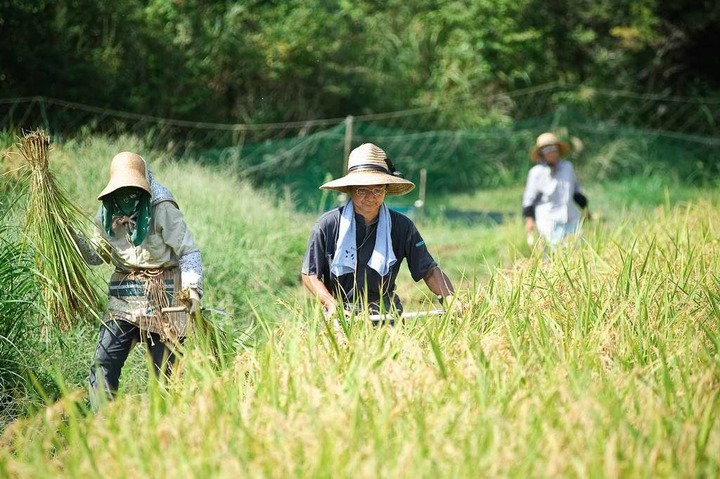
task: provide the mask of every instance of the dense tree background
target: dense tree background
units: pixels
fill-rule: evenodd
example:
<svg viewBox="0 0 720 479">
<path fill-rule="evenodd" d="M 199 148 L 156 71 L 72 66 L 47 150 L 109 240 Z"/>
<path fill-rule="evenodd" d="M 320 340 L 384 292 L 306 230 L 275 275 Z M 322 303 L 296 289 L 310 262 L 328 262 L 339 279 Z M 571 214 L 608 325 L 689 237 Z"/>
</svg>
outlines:
<svg viewBox="0 0 720 479">
<path fill-rule="evenodd" d="M 107 3 L 94 0 L 4 0 L 0 2 L 0 90 L 2 97 L 44 96 L 163 117 L 233 123 L 257 123 L 333 117 L 434 105 L 552 82 L 670 95 L 716 95 L 720 90 L 720 3 L 708 1 L 670 0 L 482 0 L 467 1 L 408 0 L 299 0 L 214 1 L 200 0 L 115 0 Z"/>
</svg>

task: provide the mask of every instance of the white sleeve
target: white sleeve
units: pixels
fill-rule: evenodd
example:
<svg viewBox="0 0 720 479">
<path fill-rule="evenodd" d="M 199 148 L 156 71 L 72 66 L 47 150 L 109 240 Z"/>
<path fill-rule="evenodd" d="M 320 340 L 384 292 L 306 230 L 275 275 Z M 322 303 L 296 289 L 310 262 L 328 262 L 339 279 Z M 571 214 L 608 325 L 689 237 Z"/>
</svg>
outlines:
<svg viewBox="0 0 720 479">
<path fill-rule="evenodd" d="M 158 230 L 166 244 L 171 247 L 177 256 L 181 272 L 182 288 L 195 288 L 202 296 L 203 280 L 203 272 L 201 255 L 188 228 L 181 211 L 170 201 L 165 201 L 160 203 L 155 207 L 156 223 Z"/>
<path fill-rule="evenodd" d="M 533 206 L 540 191 L 538 183 L 538 176 L 536 173 L 535 167 L 529 172 L 523 196 L 522 203 L 522 207 L 525 208 L 531 206 Z"/>
</svg>

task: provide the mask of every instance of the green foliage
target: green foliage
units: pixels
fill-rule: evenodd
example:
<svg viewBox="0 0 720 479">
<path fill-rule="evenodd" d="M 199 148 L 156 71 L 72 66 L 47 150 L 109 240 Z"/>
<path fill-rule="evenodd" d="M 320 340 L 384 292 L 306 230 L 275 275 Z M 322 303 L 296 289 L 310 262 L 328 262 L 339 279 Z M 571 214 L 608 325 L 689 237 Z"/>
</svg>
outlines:
<svg viewBox="0 0 720 479">
<path fill-rule="evenodd" d="M 3 68 L 0 85 L 7 96 L 42 95 L 163 117 L 220 122 L 260 123 L 332 117 L 464 102 L 467 106 L 450 112 L 447 121 L 466 128 L 487 123 L 493 110 L 482 102 L 489 95 L 552 82 L 660 93 L 712 94 L 719 87 L 713 55 L 699 54 L 699 48 L 718 45 L 713 30 L 719 13 L 703 2 L 684 2 L 678 7 L 654 1 L 613 2 L 510 0 L 389 2 L 325 0 L 274 2 L 219 2 L 150 0 L 146 2 L 127 0 L 101 3 L 84 0 L 68 2 L 26 2 L 14 0 L 0 4 L 0 17 L 5 37 L 13 40 L 0 45 Z"/>
<path fill-rule="evenodd" d="M 31 252 L 21 248 L 18 240 L 19 232 L 3 222 L 0 226 L 0 403 L 4 412 L 0 418 L 0 429 L 8 419 L 21 413 L 28 391 L 28 372 L 31 368 L 33 354 L 31 348 L 37 338 L 33 337 L 36 333 L 33 326 L 33 315 L 39 312 L 35 302 L 40 291 L 34 281 L 34 266 Z M 6 212 L 0 210 L 0 220 L 4 220 Z"/>
</svg>

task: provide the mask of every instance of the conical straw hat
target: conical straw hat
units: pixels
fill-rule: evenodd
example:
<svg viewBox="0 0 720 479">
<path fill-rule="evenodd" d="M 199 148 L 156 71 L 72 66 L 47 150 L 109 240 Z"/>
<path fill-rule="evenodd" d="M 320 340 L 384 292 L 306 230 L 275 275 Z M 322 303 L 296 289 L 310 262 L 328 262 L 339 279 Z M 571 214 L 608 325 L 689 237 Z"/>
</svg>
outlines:
<svg viewBox="0 0 720 479">
<path fill-rule="evenodd" d="M 414 183 L 399 176 L 398 172 L 394 171 L 394 166 L 382 149 L 371 143 L 365 143 L 354 149 L 349 155 L 347 175 L 323 184 L 319 189 L 333 190 L 348 193 L 351 186 L 387 185 L 387 195 L 403 195 L 415 189 Z"/>
<path fill-rule="evenodd" d="M 112 159 L 110 167 L 110 179 L 107 185 L 97 198 L 98 200 L 122 187 L 137 187 L 142 189 L 151 194 L 150 185 L 146 177 L 146 173 L 145 160 L 139 155 L 129 152 L 123 152 L 118 154 Z"/>
</svg>

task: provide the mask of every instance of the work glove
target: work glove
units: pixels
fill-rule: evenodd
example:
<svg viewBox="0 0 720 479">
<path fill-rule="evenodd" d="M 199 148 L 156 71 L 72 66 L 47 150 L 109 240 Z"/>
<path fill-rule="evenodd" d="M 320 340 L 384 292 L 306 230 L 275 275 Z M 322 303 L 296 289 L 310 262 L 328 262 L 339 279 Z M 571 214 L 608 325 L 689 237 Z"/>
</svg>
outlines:
<svg viewBox="0 0 720 479">
<path fill-rule="evenodd" d="M 199 318 L 202 314 L 202 308 L 201 303 L 200 296 L 197 290 L 193 288 L 189 289 L 190 309 L 189 311 L 191 316 L 194 318 Z"/>
</svg>

